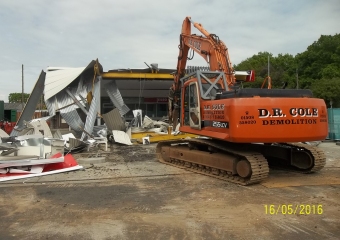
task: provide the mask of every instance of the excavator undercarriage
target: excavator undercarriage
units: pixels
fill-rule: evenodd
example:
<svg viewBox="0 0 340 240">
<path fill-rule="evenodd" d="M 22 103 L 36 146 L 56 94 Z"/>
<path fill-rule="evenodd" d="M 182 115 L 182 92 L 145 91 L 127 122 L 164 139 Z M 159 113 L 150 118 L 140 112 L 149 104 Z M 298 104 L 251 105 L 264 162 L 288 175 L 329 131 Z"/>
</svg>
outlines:
<svg viewBox="0 0 340 240">
<path fill-rule="evenodd" d="M 195 172 L 243 185 L 248 185 L 260 182 L 268 177 L 269 170 L 269 166 L 282 169 L 304 173 L 309 173 L 318 171 L 324 167 L 326 160 L 324 153 L 315 147 L 299 143 L 265 144 L 244 144 L 227 142 L 209 139 L 200 139 L 192 139 L 165 141 L 158 143 L 156 150 L 157 156 L 160 162 L 189 170 Z"/>
</svg>

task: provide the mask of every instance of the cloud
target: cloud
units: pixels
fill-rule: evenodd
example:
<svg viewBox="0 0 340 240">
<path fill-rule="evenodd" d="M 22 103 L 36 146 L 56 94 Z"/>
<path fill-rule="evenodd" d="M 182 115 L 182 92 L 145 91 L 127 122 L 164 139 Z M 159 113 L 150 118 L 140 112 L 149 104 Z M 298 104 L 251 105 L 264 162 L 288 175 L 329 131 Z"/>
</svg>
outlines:
<svg viewBox="0 0 340 240">
<path fill-rule="evenodd" d="M 98 58 L 105 70 L 117 68 L 145 68 L 144 62 L 151 63 L 158 63 L 160 68 L 175 68 L 177 62 L 179 38 L 182 22 L 187 15 L 191 16 L 194 21 L 199 22 L 211 33 L 217 34 L 227 45 L 232 63 L 236 64 L 245 59 L 261 51 L 267 51 L 276 55 L 280 53 L 288 53 L 294 55 L 303 51 L 323 34 L 332 35 L 340 32 L 339 21 L 340 4 L 338 0 L 323 1 L 319 0 L 281 1 L 262 0 L 246 1 L 231 1 L 195 0 L 150 1 L 124 0 L 81 1 L 71 0 L 46 2 L 42 0 L 26 2 L 24 0 L 0 2 L 0 30 L 2 34 L 0 41 L 1 54 L 0 76 L 1 82 L 0 99 L 8 101 L 8 93 L 21 91 L 21 64 L 24 64 L 25 92 L 30 92 L 39 76 L 41 69 L 45 70 L 47 66 L 85 67 L 92 59 Z M 195 59 L 187 65 L 205 65 L 204 61 L 196 54 Z M 197 33 L 192 27 L 193 32 Z"/>
</svg>

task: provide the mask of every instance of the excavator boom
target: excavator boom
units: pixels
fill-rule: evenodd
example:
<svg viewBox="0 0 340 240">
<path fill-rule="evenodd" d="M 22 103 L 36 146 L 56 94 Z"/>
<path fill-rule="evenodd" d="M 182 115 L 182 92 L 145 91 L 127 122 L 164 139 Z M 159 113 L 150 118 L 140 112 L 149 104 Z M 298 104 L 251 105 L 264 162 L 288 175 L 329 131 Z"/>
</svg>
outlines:
<svg viewBox="0 0 340 240">
<path fill-rule="evenodd" d="M 205 59 L 209 66 L 210 70 L 215 71 L 223 71 L 226 77 L 227 83 L 221 83 L 223 88 L 227 89 L 229 85 L 233 85 L 235 81 L 234 72 L 231 61 L 230 61 L 227 47 L 215 34 L 211 34 L 203 28 L 202 24 L 193 22 L 190 17 L 186 17 L 183 22 L 182 29 L 180 36 L 179 53 L 176 73 L 174 76 L 174 83 L 170 89 L 169 100 L 169 109 L 168 114 L 170 123 L 175 127 L 177 124 L 179 100 L 179 96 L 181 85 L 180 79 L 185 76 L 186 70 L 185 72 L 189 49 L 191 49 Z M 205 37 L 191 34 L 191 25 L 198 29 Z"/>
</svg>

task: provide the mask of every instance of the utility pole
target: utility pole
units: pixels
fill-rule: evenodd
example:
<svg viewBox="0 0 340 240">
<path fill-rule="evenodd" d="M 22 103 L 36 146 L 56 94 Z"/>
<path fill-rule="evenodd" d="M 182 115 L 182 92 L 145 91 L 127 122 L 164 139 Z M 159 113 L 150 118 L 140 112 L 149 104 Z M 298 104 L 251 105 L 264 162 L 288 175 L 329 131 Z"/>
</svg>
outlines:
<svg viewBox="0 0 340 240">
<path fill-rule="evenodd" d="M 300 88 L 298 86 L 298 68 L 296 68 L 296 89 Z"/>
<path fill-rule="evenodd" d="M 270 65 L 269 60 L 269 54 L 268 56 L 268 76 L 270 76 L 270 70 L 269 63 Z"/>
<path fill-rule="evenodd" d="M 268 87 L 269 85 L 271 89 L 271 84 L 270 69 L 270 65 L 269 54 L 268 57 Z"/>
<path fill-rule="evenodd" d="M 24 66 L 22 63 L 22 110 L 21 114 L 22 114 L 24 107 Z"/>
</svg>

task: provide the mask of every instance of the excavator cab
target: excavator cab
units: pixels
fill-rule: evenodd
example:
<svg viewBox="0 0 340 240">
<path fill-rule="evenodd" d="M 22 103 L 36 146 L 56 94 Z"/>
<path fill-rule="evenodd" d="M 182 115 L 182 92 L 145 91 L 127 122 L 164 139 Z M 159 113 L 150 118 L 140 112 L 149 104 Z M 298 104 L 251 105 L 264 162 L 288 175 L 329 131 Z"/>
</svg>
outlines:
<svg viewBox="0 0 340 240">
<path fill-rule="evenodd" d="M 224 90 L 221 85 L 227 86 L 224 74 L 225 73 L 221 72 L 201 71 L 197 70 L 197 71 L 190 74 L 181 79 L 182 84 L 183 88 L 182 97 L 182 101 L 181 105 L 184 106 L 182 110 L 183 111 L 181 115 L 182 117 L 180 121 L 182 126 L 184 125 L 189 126 L 194 129 L 201 130 L 202 126 L 201 107 L 201 98 L 208 100 L 214 100 L 218 94 L 221 94 Z"/>
<path fill-rule="evenodd" d="M 200 106 L 198 90 L 197 83 L 195 82 L 191 82 L 184 86 L 183 97 L 182 99 L 184 100 L 182 106 L 184 106 L 184 112 L 183 117 L 180 122 L 184 125 L 192 127 L 192 128 L 200 130 L 201 128 L 200 124 L 201 120 L 200 111 Z"/>
<path fill-rule="evenodd" d="M 200 130 L 201 128 L 201 123 L 200 108 L 200 104 L 198 91 L 198 87 L 196 82 L 192 82 L 188 85 L 189 101 L 189 123 L 190 127 L 196 129 Z"/>
</svg>

